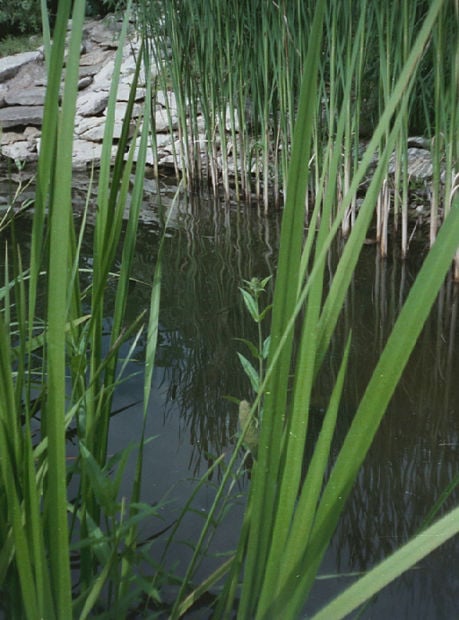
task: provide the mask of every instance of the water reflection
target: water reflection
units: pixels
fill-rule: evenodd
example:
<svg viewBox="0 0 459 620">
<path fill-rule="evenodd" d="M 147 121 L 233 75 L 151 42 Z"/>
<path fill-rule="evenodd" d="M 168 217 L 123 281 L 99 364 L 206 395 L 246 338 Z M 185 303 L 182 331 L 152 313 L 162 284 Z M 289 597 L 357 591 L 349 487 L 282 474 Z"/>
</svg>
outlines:
<svg viewBox="0 0 459 620">
<path fill-rule="evenodd" d="M 238 289 L 244 280 L 256 276 L 262 278 L 275 272 L 280 222 L 275 216 L 265 219 L 243 210 L 229 211 L 215 204 L 191 200 L 179 203 L 165 243 L 159 341 L 152 405 L 150 434 L 160 436 L 147 449 L 144 462 L 155 474 L 144 486 L 145 501 L 156 501 L 166 489 L 191 476 L 201 475 L 217 455 L 232 450 L 237 429 L 237 408 L 226 396 L 251 399 L 250 386 L 239 365 L 236 352 L 244 347 L 236 338 L 256 340 L 256 328 L 244 308 Z M 409 538 L 422 523 L 432 505 L 458 471 L 459 434 L 458 333 L 458 287 L 449 279 L 442 289 L 360 473 L 324 565 L 323 573 L 364 571 Z M 322 413 L 335 380 L 346 336 L 352 328 L 353 340 L 345 396 L 340 413 L 336 452 L 418 269 L 417 261 L 379 260 L 375 247 L 364 247 L 339 324 L 317 382 L 311 415 L 311 435 L 319 431 Z M 379 596 L 367 617 L 378 618 L 449 618 L 455 616 L 459 577 L 449 568 L 459 561 L 459 546 L 457 540 L 445 546 Z M 147 205 L 151 212 L 139 233 L 129 300 L 128 317 L 133 320 L 149 304 L 151 279 L 156 262 L 159 236 L 158 211 Z M 111 437 L 113 451 L 124 447 L 140 428 L 140 411 L 115 421 Z M 316 608 L 332 593 L 342 588 L 342 581 L 319 581 L 312 594 L 310 609 Z M 237 519 L 222 528 L 221 542 L 226 549 L 237 541 Z M 128 383 L 116 406 L 137 400 L 142 381 Z M 201 511 L 205 512 L 214 494 L 206 490 L 198 499 Z M 182 535 L 192 540 L 199 528 L 199 519 Z M 146 341 L 140 341 L 136 355 L 141 370 Z M 176 485 L 170 494 L 184 502 L 190 487 L 181 494 Z M 330 254 L 328 280 L 332 279 L 337 256 Z M 457 490 L 444 506 L 457 503 Z"/>
<path fill-rule="evenodd" d="M 239 288 L 245 280 L 254 276 L 263 277 L 273 272 L 277 242 L 277 221 L 257 219 L 256 226 L 249 213 L 239 212 L 230 216 L 226 210 L 211 209 L 201 202 L 192 204 L 182 218 L 181 227 L 170 232 L 164 248 L 162 302 L 157 367 L 163 369 L 163 384 L 168 387 L 164 417 L 179 413 L 193 447 L 192 473 L 198 474 L 203 461 L 209 462 L 232 444 L 237 430 L 237 407 L 224 396 L 239 398 L 251 398 L 249 383 L 240 369 L 237 353 L 243 346 L 236 338 L 257 339 L 255 326 L 242 306 Z M 144 226 L 140 232 L 137 254 L 134 267 L 134 276 L 139 282 L 132 291 L 131 302 L 132 318 L 148 301 L 150 290 L 140 282 L 150 282 L 156 256 L 157 229 Z"/>
<path fill-rule="evenodd" d="M 276 259 L 278 223 L 241 214 L 215 213 L 211 218 L 205 205 L 195 205 L 195 210 L 184 218 L 184 228 L 178 228 L 168 240 L 165 256 L 165 270 L 158 365 L 162 367 L 167 396 L 164 417 L 179 415 L 183 423 L 181 430 L 191 444 L 190 469 L 195 475 L 212 460 L 212 456 L 231 449 L 236 431 L 236 407 L 224 399 L 225 395 L 247 397 L 249 386 L 239 367 L 235 352 L 241 348 L 235 337 L 255 339 L 255 330 L 241 303 L 238 288 L 243 280 L 255 275 L 263 277 L 274 271 Z M 421 335 L 360 474 L 339 526 L 323 570 L 344 573 L 366 570 L 409 538 L 421 525 L 433 504 L 458 471 L 459 399 L 457 346 L 459 333 L 457 317 L 458 289 L 449 278 L 441 291 L 432 313 Z M 365 247 L 362 253 L 337 331 L 318 381 L 311 418 L 311 436 L 317 432 L 334 382 L 347 332 L 352 329 L 354 339 L 335 448 L 336 452 L 419 267 L 419 261 L 379 260 L 375 247 Z M 384 618 L 388 611 L 396 617 L 451 617 L 455 603 L 454 591 L 455 579 L 447 564 L 459 556 L 458 541 L 453 541 L 441 552 L 433 555 L 380 596 L 371 609 L 371 617 Z M 139 277 L 146 279 L 152 268 L 148 253 L 153 232 L 143 229 L 139 247 Z M 319 582 L 312 596 L 311 609 L 319 607 L 325 594 L 343 587 L 339 580 L 333 586 Z M 440 597 L 436 596 L 439 572 L 445 584 Z M 457 502 L 457 491 L 446 501 L 443 510 Z M 329 279 L 333 277 L 335 258 L 332 254 L 329 263 Z M 424 616 L 428 598 L 432 616 Z"/>
<path fill-rule="evenodd" d="M 439 295 L 434 308 L 420 337 L 363 466 L 334 538 L 326 566 L 330 572 L 337 569 L 342 573 L 366 570 L 393 551 L 416 532 L 443 491 L 458 473 L 459 433 L 459 387 L 454 378 L 458 376 L 457 346 L 459 341 L 457 314 L 458 288 L 449 277 Z M 330 354 L 320 378 L 317 397 L 327 396 L 337 372 L 339 356 L 348 328 L 352 329 L 353 345 L 347 378 L 344 407 L 341 414 L 339 435 L 343 436 L 368 379 L 405 299 L 418 268 L 416 263 L 378 260 L 373 249 L 365 249 L 354 277 L 340 325 L 332 343 Z M 459 560 L 459 543 L 456 539 L 428 558 L 418 567 L 382 593 L 368 612 L 370 618 L 387 618 L 389 614 L 397 618 L 453 618 L 459 578 L 448 569 Z M 319 607 L 322 598 L 328 596 L 330 586 L 318 582 L 314 595 L 314 607 Z M 457 504 L 459 495 L 457 489 L 444 504 L 442 511 Z M 439 589 L 442 578 L 445 586 Z M 340 590 L 343 584 L 335 584 Z"/>
</svg>

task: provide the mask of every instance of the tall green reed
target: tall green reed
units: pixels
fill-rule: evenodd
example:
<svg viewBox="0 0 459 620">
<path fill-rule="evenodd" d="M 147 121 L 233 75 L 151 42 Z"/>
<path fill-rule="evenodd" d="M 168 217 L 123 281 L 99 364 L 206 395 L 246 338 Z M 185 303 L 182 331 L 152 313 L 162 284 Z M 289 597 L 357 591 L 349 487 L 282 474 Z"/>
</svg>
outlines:
<svg viewBox="0 0 459 620">
<path fill-rule="evenodd" d="M 299 83 L 306 57 L 307 39 L 304 35 L 311 27 L 313 3 L 245 3 L 210 0 L 175 3 L 169 0 L 154 2 L 143 0 L 138 11 L 140 23 L 148 29 L 152 51 L 162 66 L 157 87 L 166 90 L 171 87 L 177 98 L 179 143 L 175 151 L 175 170 L 184 175 L 190 188 L 204 187 L 207 182 L 215 194 L 223 190 L 226 199 L 255 200 L 266 211 L 285 202 L 288 160 L 291 149 L 293 122 L 298 109 Z M 326 3 L 325 12 L 326 29 L 319 66 L 321 77 L 317 99 L 317 126 L 311 160 L 310 190 L 314 193 L 320 190 L 319 176 L 327 174 L 327 151 L 335 146 L 342 150 L 337 191 L 341 196 L 346 193 L 379 113 L 383 108 L 405 62 L 419 24 L 429 7 L 424 3 L 393 3 Z M 405 121 L 396 141 L 387 168 L 376 217 L 376 230 L 383 256 L 387 254 L 388 240 L 392 232 L 400 235 L 401 255 L 406 256 L 416 219 L 413 215 L 412 202 L 423 183 L 431 195 L 430 234 L 431 240 L 448 203 L 458 157 L 451 118 L 457 108 L 455 71 L 459 32 L 457 9 L 451 3 L 444 6 L 415 79 L 415 86 L 400 105 Z M 409 173 L 408 135 L 421 132 L 433 145 L 433 178 L 427 172 L 422 181 L 413 182 Z M 337 116 L 347 82 L 353 83 L 345 98 L 348 113 L 343 144 L 336 143 Z M 343 222 L 344 236 L 355 219 L 359 196 L 356 195 Z M 351 42 L 358 51 L 357 57 L 351 53 Z M 387 139 L 387 135 L 381 137 L 381 149 Z M 362 183 L 368 185 L 371 171 Z M 443 158 L 448 169 L 444 175 Z"/>
<path fill-rule="evenodd" d="M 140 144 L 138 164 L 134 171 L 134 142 L 128 144 L 129 126 L 141 65 L 148 60 L 140 53 L 115 161 L 111 161 L 116 95 L 123 48 L 127 35 L 130 11 L 128 6 L 120 35 L 108 108 L 98 186 L 91 279 L 89 285 L 80 267 L 80 253 L 87 220 L 85 211 L 81 231 L 76 231 L 72 210 L 72 150 L 80 52 L 85 12 L 85 1 L 60 1 L 52 41 L 46 40 L 47 87 L 32 225 L 30 257 L 23 257 L 15 244 L 6 255 L 0 314 L 1 365 L 0 372 L 0 445 L 2 449 L 0 495 L 0 516 L 2 595 L 9 617 L 48 618 L 87 617 L 104 600 L 121 614 L 125 614 L 130 600 L 131 573 L 144 552 L 136 547 L 139 518 L 155 515 L 155 510 L 138 505 L 144 432 L 139 436 L 138 467 L 130 504 L 119 500 L 119 487 L 128 452 L 108 459 L 107 441 L 114 394 L 122 380 L 145 320 L 139 316 L 132 325 L 126 323 L 126 302 L 142 196 L 146 152 L 149 133 L 151 90 L 149 71 L 146 80 L 147 102 L 143 121 L 139 127 Z M 160 275 L 160 256 L 150 302 L 144 414 L 146 418 L 157 333 Z M 77 439 L 76 455 L 69 460 L 67 434 L 71 428 Z M 107 313 L 112 313 L 113 323 L 107 351 L 104 329 Z M 108 306 L 107 281 L 114 281 L 114 307 Z M 78 577 L 71 575 L 71 551 L 77 555 Z M 132 339 L 125 359 L 119 359 L 120 346 Z M 67 492 L 70 483 L 79 490 L 73 501 Z M 62 101 L 60 93 L 66 46 L 65 73 Z M 46 3 L 42 3 L 45 35 L 47 31 Z M 123 221 L 130 190 L 128 222 Z M 72 29 L 66 29 L 71 14 Z M 11 222 L 13 241 L 15 220 Z"/>
<path fill-rule="evenodd" d="M 256 461 L 238 548 L 232 560 L 221 568 L 229 572 L 214 612 L 214 618 L 230 617 L 235 606 L 239 618 L 299 617 L 358 471 L 368 451 L 384 413 L 456 251 L 459 231 L 459 204 L 456 200 L 412 288 L 381 354 L 336 459 L 332 460 L 330 451 L 347 364 L 351 335 L 346 343 L 340 367 L 311 460 L 306 464 L 304 456 L 312 389 L 330 343 L 386 174 L 388 161 L 406 121 L 403 107 L 413 85 L 413 78 L 443 5 L 441 1 L 433 3 L 395 81 L 388 92 L 383 112 L 347 192 L 339 203 L 335 189 L 340 167 L 339 152 L 328 159 L 327 177 L 319 176 L 322 186 L 311 219 L 318 226 L 311 226 L 304 242 L 302 226 L 308 175 L 305 165 L 312 140 L 325 4 L 318 3 L 309 37 L 309 46 L 292 149 L 272 314 L 271 341 L 265 377 L 252 408 L 252 416 L 262 401 L 263 413 Z M 442 542 L 458 532 L 456 509 L 366 578 L 348 611 L 365 600 L 386 583 L 432 549 L 430 532 L 442 531 Z M 339 262 L 328 295 L 323 292 L 324 269 L 329 248 L 382 140 L 385 145 Z M 345 99 L 337 123 L 337 134 L 344 136 L 347 110 Z M 186 610 L 183 587 L 171 616 L 177 617 Z M 296 352 L 293 347 L 293 328 L 300 338 Z M 218 496 L 209 516 L 209 525 L 217 508 Z M 243 433 L 236 447 L 244 442 Z M 206 583 L 213 583 L 216 572 Z"/>
</svg>

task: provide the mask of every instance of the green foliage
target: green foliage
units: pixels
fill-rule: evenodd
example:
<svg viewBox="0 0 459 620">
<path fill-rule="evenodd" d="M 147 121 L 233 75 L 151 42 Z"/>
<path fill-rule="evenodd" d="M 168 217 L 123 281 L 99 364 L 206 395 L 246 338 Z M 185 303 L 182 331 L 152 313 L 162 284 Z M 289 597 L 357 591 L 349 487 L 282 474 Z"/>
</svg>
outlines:
<svg viewBox="0 0 459 620">
<path fill-rule="evenodd" d="M 7 257 L 0 297 L 0 410 L 0 564 L 2 603 L 8 616 L 34 618 L 87 617 L 99 604 L 114 604 L 118 618 L 126 614 L 132 594 L 132 574 L 148 549 L 148 544 L 140 547 L 137 532 L 140 519 L 154 517 L 158 510 L 139 504 L 142 452 L 146 438 L 141 431 L 136 449 L 137 473 L 130 500 L 119 498 L 119 487 L 128 451 L 109 459 L 107 455 L 107 438 L 113 398 L 143 328 L 141 315 L 127 325 L 126 304 L 142 196 L 150 112 L 151 84 L 147 78 L 145 116 L 139 134 L 138 168 L 133 169 L 134 142 L 128 145 L 129 129 L 141 64 L 145 60 L 140 52 L 114 165 L 112 159 L 115 106 L 123 49 L 128 27 L 127 13 L 122 27 L 108 105 L 99 182 L 91 285 L 83 290 L 79 253 L 85 231 L 86 213 L 80 231 L 76 232 L 72 209 L 72 152 L 81 42 L 85 13 L 84 0 L 59 0 L 52 46 L 46 40 L 49 68 L 34 205 L 30 257 L 26 268 L 15 245 Z M 146 416 L 157 334 L 161 260 L 159 254 L 147 328 L 149 339 L 144 412 Z M 108 352 L 103 353 L 105 311 L 114 318 Z M 116 272 L 115 296 L 111 306 L 106 298 L 107 279 Z M 69 427 L 76 438 L 76 455 L 70 461 L 67 454 Z M 78 552 L 78 576 L 72 584 L 70 548 Z M 133 341 L 122 363 L 119 359 L 120 347 L 132 337 Z M 155 599 L 156 591 L 140 579 L 140 590 Z M 123 232 L 123 218 L 130 189 L 130 218 Z M 78 486 L 78 501 L 68 495 L 69 483 Z M 73 27 L 67 42 L 67 21 L 71 14 Z M 83 311 L 83 297 L 90 306 L 90 315 Z M 45 309 L 37 310 L 42 296 L 47 300 Z M 14 228 L 14 218 L 1 222 Z M 35 417 L 38 405 L 41 414 L 38 422 Z"/>
<path fill-rule="evenodd" d="M 311 459 L 304 460 L 312 390 L 336 325 L 355 266 L 373 215 L 386 164 L 406 118 L 397 112 L 409 98 L 413 76 L 442 7 L 442 1 L 433 2 L 401 69 L 399 78 L 388 92 L 385 107 L 371 140 L 341 205 L 333 218 L 336 197 L 332 189 L 338 177 L 338 156 L 347 118 L 346 98 L 337 112 L 337 145 L 321 176 L 311 225 L 305 241 L 302 227 L 308 173 L 303 164 L 309 157 L 316 100 L 323 19 L 323 3 L 318 3 L 311 33 L 289 170 L 287 200 L 282 222 L 281 245 L 272 313 L 271 340 L 265 374 L 252 408 L 244 400 L 240 406 L 246 432 L 252 432 L 251 424 L 256 406 L 263 397 L 263 415 L 248 502 L 237 551 L 230 568 L 223 591 L 216 604 L 214 619 L 229 617 L 236 606 L 239 619 L 300 618 L 323 557 L 334 534 L 340 514 L 393 393 L 454 256 L 459 235 L 459 202 L 457 198 L 414 284 L 372 375 L 349 430 L 336 457 L 332 456 L 331 448 L 348 360 L 351 334 L 344 348 L 341 364 Z M 334 617 L 345 603 L 348 613 L 434 548 L 459 532 L 457 508 L 372 572 L 319 617 Z M 384 134 L 387 141 L 327 294 L 323 291 L 327 254 L 349 204 Z M 249 312 L 256 318 L 259 313 L 250 295 L 243 295 Z M 181 607 L 180 596 L 171 616 L 177 618 Z M 349 75 L 342 88 L 349 93 L 352 79 Z M 430 533 L 442 532 L 435 541 Z M 297 348 L 293 347 L 294 333 L 297 339 Z"/>
<path fill-rule="evenodd" d="M 0 41 L 5 38 L 20 35 L 28 35 L 40 33 L 42 25 L 41 16 L 41 0 L 19 0 L 12 2 L 2 2 L 0 6 Z M 103 16 L 111 12 L 125 11 L 127 4 L 126 0 L 88 0 L 86 3 L 86 16 Z M 58 0 L 47 0 L 46 4 L 51 18 L 51 22 L 53 25 L 57 14 L 58 4 Z M 15 51 L 6 51 L 3 55 L 0 51 L 0 57 L 9 53 L 15 53 Z"/>
<path fill-rule="evenodd" d="M 87 4 L 86 12 L 88 16 L 103 16 L 109 13 L 114 12 L 124 11 L 127 6 L 127 0 L 87 0 L 86 6 Z"/>
<path fill-rule="evenodd" d="M 0 40 L 7 35 L 20 34 L 32 34 L 40 32 L 41 28 L 40 0 L 19 0 L 16 2 L 2 2 L 0 8 Z"/>
</svg>

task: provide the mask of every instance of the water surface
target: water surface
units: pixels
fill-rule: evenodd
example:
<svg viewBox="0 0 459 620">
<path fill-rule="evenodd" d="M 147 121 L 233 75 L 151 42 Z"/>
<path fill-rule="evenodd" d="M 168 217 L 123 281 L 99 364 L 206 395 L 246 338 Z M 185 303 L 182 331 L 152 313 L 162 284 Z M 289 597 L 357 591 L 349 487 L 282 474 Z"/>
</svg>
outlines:
<svg viewBox="0 0 459 620">
<path fill-rule="evenodd" d="M 232 453 L 237 433 L 237 407 L 228 397 L 252 399 L 250 386 L 239 365 L 236 351 L 247 352 L 238 338 L 256 339 L 256 330 L 242 304 L 239 289 L 245 279 L 275 274 L 280 222 L 277 214 L 265 219 L 251 209 L 230 209 L 201 200 L 179 203 L 165 241 L 158 353 L 146 434 L 152 438 L 145 450 L 142 494 L 144 502 L 160 503 L 161 522 L 144 524 L 145 538 L 173 523 L 197 482 L 219 455 Z M 458 289 L 448 280 L 443 288 L 390 405 L 346 507 L 308 603 L 307 613 L 319 608 L 332 595 L 398 547 L 418 529 L 433 504 L 458 471 L 459 442 L 458 327 L 457 317 Z M 336 452 L 420 263 L 415 256 L 404 264 L 395 258 L 380 261 L 374 246 L 363 249 L 341 319 L 318 381 L 311 418 L 311 443 L 317 430 L 336 376 L 345 339 L 352 328 L 352 353 L 334 448 Z M 457 537 L 385 590 L 369 606 L 362 617 L 378 619 L 451 618 L 456 616 L 459 593 L 459 545 Z M 151 281 L 156 262 L 160 231 L 158 210 L 151 201 L 144 206 L 145 220 L 140 229 L 127 315 L 133 320 L 149 303 Z M 110 453 L 138 441 L 142 420 L 141 408 L 134 403 L 142 398 L 142 361 L 146 342 L 141 339 L 134 354 L 137 360 L 130 368 L 140 373 L 126 382 L 114 405 L 125 411 L 114 416 L 110 434 Z M 168 554 L 170 567 L 182 573 L 191 552 L 187 544 L 196 540 L 219 478 L 217 470 L 194 499 L 193 507 Z M 211 552 L 231 550 L 236 545 L 249 478 L 247 471 L 235 484 L 229 512 L 222 520 L 205 563 L 197 573 L 200 578 L 219 563 Z M 335 259 L 331 255 L 327 279 L 332 279 Z M 457 504 L 458 492 L 446 502 L 446 508 Z M 131 463 L 123 492 L 129 495 Z M 193 617 L 207 617 L 205 609 L 197 609 Z M 159 536 L 156 548 L 160 550 L 166 538 Z M 273 290 L 268 286 L 267 303 Z"/>
</svg>

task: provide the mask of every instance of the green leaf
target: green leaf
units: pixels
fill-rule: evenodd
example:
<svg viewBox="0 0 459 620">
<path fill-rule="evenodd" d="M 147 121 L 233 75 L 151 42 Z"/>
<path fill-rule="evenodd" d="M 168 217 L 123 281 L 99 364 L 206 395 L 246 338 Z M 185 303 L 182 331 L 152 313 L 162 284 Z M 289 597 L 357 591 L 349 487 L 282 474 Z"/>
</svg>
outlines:
<svg viewBox="0 0 459 620">
<path fill-rule="evenodd" d="M 340 620 L 348 615 L 394 580 L 448 540 L 459 533 L 459 506 L 443 517 L 403 546 L 379 564 L 313 616 L 313 620 Z"/>
<path fill-rule="evenodd" d="M 235 340 L 242 342 L 246 345 L 255 359 L 260 359 L 260 354 L 258 350 L 254 344 L 248 340 L 244 338 L 235 338 Z"/>
<path fill-rule="evenodd" d="M 256 394 L 258 393 L 259 385 L 259 377 L 257 372 L 254 367 L 251 363 L 245 356 L 238 352 L 237 354 L 239 358 L 244 371 L 248 377 L 250 381 L 252 388 Z"/>
<path fill-rule="evenodd" d="M 264 340 L 263 344 L 262 353 L 262 359 L 267 359 L 269 354 L 269 349 L 271 341 L 271 336 L 269 336 Z"/>
<path fill-rule="evenodd" d="M 239 289 L 243 297 L 244 302 L 252 318 L 256 323 L 260 323 L 260 318 L 259 314 L 258 303 L 256 299 L 249 292 L 242 288 Z"/>
</svg>

